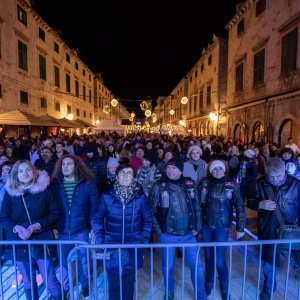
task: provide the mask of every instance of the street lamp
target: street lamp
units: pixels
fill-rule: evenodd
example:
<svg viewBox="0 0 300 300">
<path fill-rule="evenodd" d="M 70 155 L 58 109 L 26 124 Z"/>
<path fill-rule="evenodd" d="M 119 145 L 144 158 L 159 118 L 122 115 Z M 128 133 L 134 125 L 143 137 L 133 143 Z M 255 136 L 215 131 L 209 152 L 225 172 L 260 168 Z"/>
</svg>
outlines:
<svg viewBox="0 0 300 300">
<path fill-rule="evenodd" d="M 209 115 L 209 117 L 211 121 L 215 121 L 217 118 L 216 114 L 213 112 L 212 111 Z"/>
<path fill-rule="evenodd" d="M 67 115 L 67 119 L 72 120 L 73 120 L 73 114 L 71 113 Z"/>
<path fill-rule="evenodd" d="M 118 100 L 114 98 L 114 99 L 111 100 L 111 104 L 114 108 L 115 107 L 118 105 Z"/>
</svg>

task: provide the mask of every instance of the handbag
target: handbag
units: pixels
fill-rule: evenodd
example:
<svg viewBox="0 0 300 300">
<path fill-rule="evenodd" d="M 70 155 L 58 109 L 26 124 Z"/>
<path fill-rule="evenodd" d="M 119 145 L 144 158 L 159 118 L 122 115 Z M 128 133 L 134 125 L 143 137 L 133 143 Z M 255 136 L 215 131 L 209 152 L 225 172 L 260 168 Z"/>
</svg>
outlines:
<svg viewBox="0 0 300 300">
<path fill-rule="evenodd" d="M 116 268 L 120 266 L 123 267 L 129 263 L 130 259 L 130 257 L 128 249 L 121 249 L 113 250 L 113 249 L 110 251 L 106 251 L 105 265 L 106 269 L 111 269 Z"/>
<path fill-rule="evenodd" d="M 53 234 L 51 230 L 48 230 L 44 231 L 38 231 L 33 233 L 31 237 L 31 240 L 53 240 Z M 44 254 L 43 245 L 31 245 L 33 257 L 38 258 L 40 258 L 44 256 Z M 22 194 L 22 198 L 23 202 L 30 225 L 32 225 L 32 223 L 27 206 L 24 198 Z M 48 246 L 46 246 L 47 253 L 50 257 L 50 251 Z"/>
<path fill-rule="evenodd" d="M 280 224 L 279 228 L 277 229 L 277 233 L 278 239 L 287 240 L 300 239 L 300 226 L 294 225 L 288 225 L 284 224 L 283 218 L 279 208 L 279 205 L 276 205 L 276 208 L 275 213 Z M 300 250 L 300 242 L 298 243 L 292 243 L 291 248 L 293 250 Z M 285 244 L 281 244 L 278 246 L 282 249 L 289 249 L 290 245 L 289 243 L 283 243 Z"/>
</svg>

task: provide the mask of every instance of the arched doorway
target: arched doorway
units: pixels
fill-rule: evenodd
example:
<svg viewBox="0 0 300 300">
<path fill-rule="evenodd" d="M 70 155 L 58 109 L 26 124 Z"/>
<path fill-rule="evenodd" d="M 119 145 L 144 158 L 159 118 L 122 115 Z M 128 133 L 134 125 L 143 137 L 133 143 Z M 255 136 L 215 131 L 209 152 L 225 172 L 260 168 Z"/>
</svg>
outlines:
<svg viewBox="0 0 300 300">
<path fill-rule="evenodd" d="M 242 138 L 242 128 L 240 124 L 236 124 L 236 126 L 234 128 L 234 139 L 235 141 L 243 139 Z"/>
<path fill-rule="evenodd" d="M 205 135 L 204 134 L 203 121 L 202 123 L 202 120 L 199 124 L 199 135 L 201 136 Z"/>
<path fill-rule="evenodd" d="M 253 127 L 252 136 L 252 141 L 258 142 L 263 141 L 264 137 L 264 129 L 263 125 L 259 122 L 256 122 Z"/>
<path fill-rule="evenodd" d="M 207 125 L 207 135 L 214 135 L 214 121 L 212 121 L 208 120 Z"/>
<path fill-rule="evenodd" d="M 285 119 L 281 124 L 279 129 L 278 142 L 278 146 L 281 147 L 288 142 L 288 138 L 292 136 L 292 131 L 293 121 L 290 119 Z"/>
</svg>

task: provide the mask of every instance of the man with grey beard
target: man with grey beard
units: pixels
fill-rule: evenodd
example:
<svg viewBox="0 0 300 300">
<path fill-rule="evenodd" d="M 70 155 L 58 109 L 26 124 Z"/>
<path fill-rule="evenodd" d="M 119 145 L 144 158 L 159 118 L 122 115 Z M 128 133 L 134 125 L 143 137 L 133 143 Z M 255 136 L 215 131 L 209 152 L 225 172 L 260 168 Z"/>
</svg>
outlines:
<svg viewBox="0 0 300 300">
<path fill-rule="evenodd" d="M 300 225 L 300 181 L 286 174 L 284 161 L 281 158 L 275 157 L 274 158 L 270 158 L 266 165 L 266 176 L 258 180 L 256 184 L 256 200 L 258 204 L 258 236 L 259 240 L 272 240 L 277 239 L 277 230 L 281 225 L 277 215 L 281 213 L 284 224 L 291 225 Z M 276 251 L 275 264 L 273 264 L 274 252 L 274 245 L 264 245 L 262 249 L 262 266 L 265 279 L 264 282 L 264 287 L 260 295 L 260 300 L 271 299 L 271 295 L 276 289 L 276 276 L 273 285 L 273 273 L 276 272 L 276 265 L 278 264 L 280 251 Z"/>
</svg>

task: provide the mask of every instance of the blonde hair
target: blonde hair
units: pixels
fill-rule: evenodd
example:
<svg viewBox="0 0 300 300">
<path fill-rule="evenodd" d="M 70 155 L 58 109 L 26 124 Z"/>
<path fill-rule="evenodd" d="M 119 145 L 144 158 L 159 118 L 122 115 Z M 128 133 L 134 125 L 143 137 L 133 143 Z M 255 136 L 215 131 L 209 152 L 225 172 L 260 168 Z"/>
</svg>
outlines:
<svg viewBox="0 0 300 300">
<path fill-rule="evenodd" d="M 10 181 L 9 183 L 9 187 L 12 189 L 16 189 L 22 184 L 18 179 L 18 170 L 20 165 L 24 163 L 26 163 L 32 171 L 33 173 L 33 178 L 31 184 L 35 182 L 37 182 L 36 181 L 38 177 L 38 170 L 34 167 L 30 161 L 26 160 L 20 160 L 15 163 L 14 164 L 11 170 L 9 177 Z"/>
</svg>

